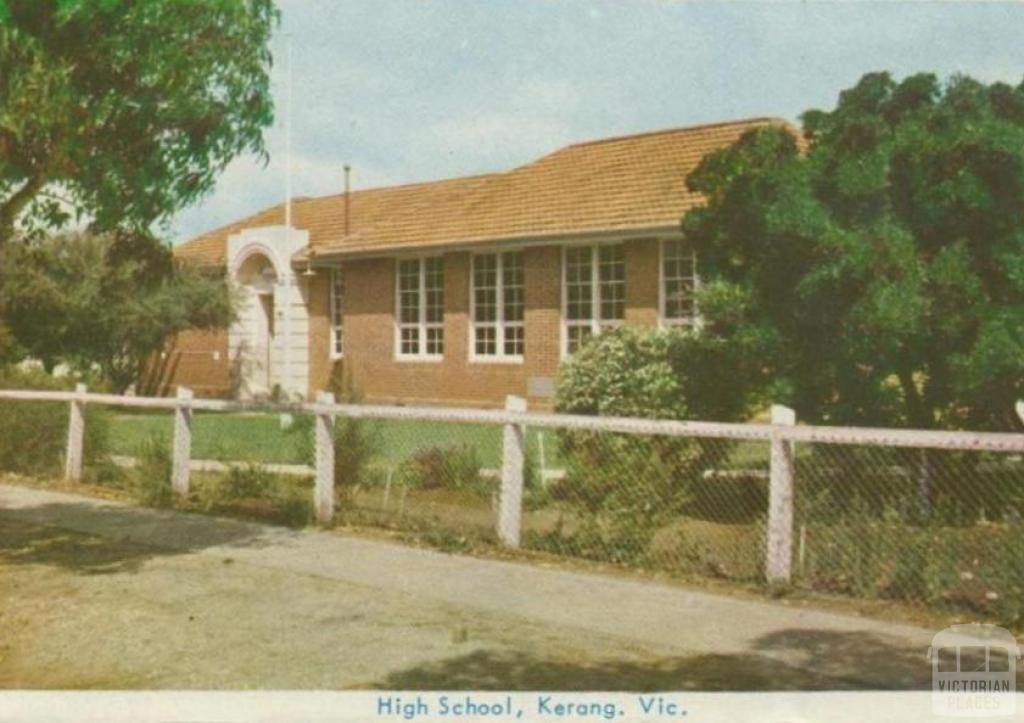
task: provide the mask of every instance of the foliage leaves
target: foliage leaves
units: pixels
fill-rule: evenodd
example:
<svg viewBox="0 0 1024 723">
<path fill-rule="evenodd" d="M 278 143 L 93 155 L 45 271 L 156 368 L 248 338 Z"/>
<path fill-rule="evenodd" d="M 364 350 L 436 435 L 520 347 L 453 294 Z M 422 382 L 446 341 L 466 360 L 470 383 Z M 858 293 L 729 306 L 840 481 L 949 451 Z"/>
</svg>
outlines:
<svg viewBox="0 0 1024 723">
<path fill-rule="evenodd" d="M 113 2 L 102 0 L 6 0 L 0 4 L 0 246 L 14 236 L 16 220 L 26 232 L 59 229 L 74 218 L 90 222 L 97 231 L 118 228 L 146 229 L 209 192 L 218 174 L 234 156 L 244 152 L 264 154 L 262 130 L 273 121 L 268 72 L 271 62 L 268 39 L 279 18 L 272 0 L 155 0 L 147 2 Z"/>
<path fill-rule="evenodd" d="M 0 404 L 0 471 L 52 477 L 59 474 L 62 460 L 66 451 L 68 419 L 68 404 L 60 402 L 6 401 Z M 83 450 L 86 479 L 102 478 L 110 475 L 111 469 L 109 457 L 111 416 L 109 410 L 97 405 L 86 405 L 84 411 L 85 416 Z M 66 390 L 72 388 L 73 380 L 69 378 L 56 378 L 36 368 L 0 366 L 0 388 L 47 390 Z"/>
<path fill-rule="evenodd" d="M 710 337 L 678 330 L 662 331 L 648 328 L 620 327 L 591 338 L 560 369 L 555 404 L 557 411 L 569 413 L 666 419 L 736 419 L 743 416 L 750 395 L 745 385 L 753 376 L 730 377 L 757 356 L 740 345 L 725 345 Z M 579 512 L 583 526 L 566 541 L 587 556 L 610 555 L 613 560 L 636 562 L 648 553 L 655 531 L 675 514 L 679 514 L 691 496 L 693 486 L 712 458 L 724 454 L 728 444 L 688 438 L 618 434 L 566 429 L 559 431 L 558 439 L 567 474 L 550 493 Z"/>
<path fill-rule="evenodd" d="M 189 266 L 174 266 L 169 249 L 148 238 L 75 234 L 10 245 L 2 254 L 8 267 L 5 285 L 0 293 L 0 307 L 5 309 L 5 323 L 14 341 L 13 355 L 34 357 L 50 368 L 61 362 L 87 374 L 97 366 L 104 378 L 119 392 L 136 381 L 145 364 L 177 334 L 185 330 L 223 328 L 233 319 L 234 298 L 223 272 Z"/>
<path fill-rule="evenodd" d="M 710 155 L 688 178 L 688 187 L 707 196 L 707 206 L 690 212 L 683 220 L 683 232 L 696 249 L 702 277 L 710 279 L 717 304 L 702 304 L 706 334 L 727 344 L 740 343 L 762 354 L 764 394 L 795 407 L 804 420 L 841 424 L 907 424 L 919 427 L 1013 427 L 1012 402 L 1024 394 L 1024 85 L 984 84 L 959 75 L 944 85 L 927 73 L 895 82 L 887 73 L 874 73 L 841 94 L 836 109 L 803 114 L 804 152 L 791 132 L 778 126 L 751 131 L 731 147 Z"/>
<path fill-rule="evenodd" d="M 629 326 L 606 331 L 589 340 L 560 368 L 555 403 L 556 410 L 567 413 L 636 417 L 658 419 L 696 419 L 735 420 L 744 416 L 751 392 L 746 383 L 757 375 L 756 352 L 744 337 L 741 329 L 733 329 L 734 344 L 724 344 L 712 337 L 677 329 L 663 331 Z M 721 301 L 715 298 L 715 286 L 706 297 L 711 304 L 733 308 L 732 299 Z M 739 378 L 733 377 L 738 368 L 746 372 Z"/>
</svg>

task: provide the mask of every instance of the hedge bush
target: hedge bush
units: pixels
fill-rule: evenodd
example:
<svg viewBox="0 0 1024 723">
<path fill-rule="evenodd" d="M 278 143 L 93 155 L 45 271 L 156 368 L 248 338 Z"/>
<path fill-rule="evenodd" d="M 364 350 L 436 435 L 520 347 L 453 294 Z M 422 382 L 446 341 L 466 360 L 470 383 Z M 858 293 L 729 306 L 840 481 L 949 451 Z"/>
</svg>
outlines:
<svg viewBox="0 0 1024 723">
<path fill-rule="evenodd" d="M 55 476 L 61 473 L 66 450 L 69 404 L 65 402 L 9 401 L 3 399 L 0 403 L 0 470 L 34 476 Z M 85 405 L 84 460 L 85 474 L 97 477 L 106 476 L 108 468 L 110 416 L 108 411 L 97 405 Z M 12 367 L 2 367 L 0 371 L 0 388 L 48 390 L 65 390 L 73 388 L 75 380 L 55 377 L 39 369 Z"/>
<path fill-rule="evenodd" d="M 494 487 L 493 483 L 482 480 L 480 475 L 481 465 L 475 448 L 465 444 L 455 444 L 446 446 L 437 446 L 420 449 L 400 465 L 397 471 L 397 477 L 400 483 L 412 488 L 423 489 L 445 488 L 487 494 Z"/>
</svg>

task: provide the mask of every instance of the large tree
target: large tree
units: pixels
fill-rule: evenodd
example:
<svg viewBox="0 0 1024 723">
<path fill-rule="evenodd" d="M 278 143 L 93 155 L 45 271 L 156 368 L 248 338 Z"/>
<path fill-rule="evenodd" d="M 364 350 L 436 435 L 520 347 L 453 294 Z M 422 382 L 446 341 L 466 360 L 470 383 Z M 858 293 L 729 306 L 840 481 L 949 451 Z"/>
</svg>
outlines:
<svg viewBox="0 0 1024 723">
<path fill-rule="evenodd" d="M 139 380 L 148 366 L 178 333 L 188 330 L 224 328 L 233 318 L 233 297 L 224 271 L 174 263 L 169 250 L 147 238 L 114 233 L 102 235 L 72 235 L 49 237 L 12 245 L 3 252 L 9 264 L 6 286 L 0 291 L 0 303 L 5 309 L 16 356 L 38 359 L 49 369 L 60 362 L 86 374 L 97 371 L 118 393 Z"/>
<path fill-rule="evenodd" d="M 1013 401 L 1024 395 L 1024 85 L 984 84 L 960 75 L 943 84 L 926 73 L 895 82 L 886 72 L 867 75 L 840 96 L 835 110 L 804 113 L 802 140 L 783 127 L 764 128 L 749 133 L 731 147 L 711 155 L 687 178 L 689 187 L 706 195 L 708 204 L 683 218 L 683 230 L 697 250 L 701 275 L 709 281 L 705 294 L 706 332 L 726 342 L 742 333 L 746 345 L 756 338 L 768 396 L 793 404 L 805 419 L 832 423 L 907 424 L 917 427 L 1014 427 Z"/>
<path fill-rule="evenodd" d="M 20 224 L 22 231 L 54 230 L 77 217 L 101 232 L 115 228 L 148 229 L 211 190 L 216 175 L 240 152 L 264 153 L 262 130 L 273 120 L 268 73 L 271 62 L 268 41 L 279 15 L 270 0 L 0 0 L 0 248 L 11 238 Z"/>
</svg>

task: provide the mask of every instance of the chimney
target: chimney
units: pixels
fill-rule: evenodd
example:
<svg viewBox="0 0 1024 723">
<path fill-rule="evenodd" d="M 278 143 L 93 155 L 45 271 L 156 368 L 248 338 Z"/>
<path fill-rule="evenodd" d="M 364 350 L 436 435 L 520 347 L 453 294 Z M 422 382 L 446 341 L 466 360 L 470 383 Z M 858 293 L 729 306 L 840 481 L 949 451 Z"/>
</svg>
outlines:
<svg viewBox="0 0 1024 723">
<path fill-rule="evenodd" d="M 349 164 L 344 164 L 344 197 L 345 201 L 344 218 L 344 234 L 347 238 L 350 232 L 350 172 L 351 168 Z"/>
</svg>

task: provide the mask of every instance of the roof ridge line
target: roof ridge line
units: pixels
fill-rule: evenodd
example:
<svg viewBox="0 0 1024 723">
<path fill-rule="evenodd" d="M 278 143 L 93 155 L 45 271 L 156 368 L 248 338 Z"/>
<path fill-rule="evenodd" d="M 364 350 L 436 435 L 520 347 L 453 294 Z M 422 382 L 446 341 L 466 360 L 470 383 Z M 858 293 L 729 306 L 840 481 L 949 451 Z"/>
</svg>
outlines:
<svg viewBox="0 0 1024 723">
<path fill-rule="evenodd" d="M 390 191 L 417 186 L 440 184 L 458 181 L 467 181 L 501 175 L 509 171 L 505 170 L 488 173 L 480 173 L 429 180 L 415 181 L 390 185 L 382 185 L 349 190 L 353 194 L 380 191 Z M 344 197 L 347 192 L 341 191 L 336 193 L 314 196 L 309 196 L 304 200 L 323 200 L 338 197 Z"/>
<path fill-rule="evenodd" d="M 558 150 L 596 145 L 657 135 L 704 130 L 723 127 L 760 123 L 770 123 L 774 122 L 791 125 L 790 121 L 778 116 L 759 116 L 747 118 L 704 123 L 687 126 L 672 127 L 596 139 L 576 142 L 568 145 Z"/>
</svg>

